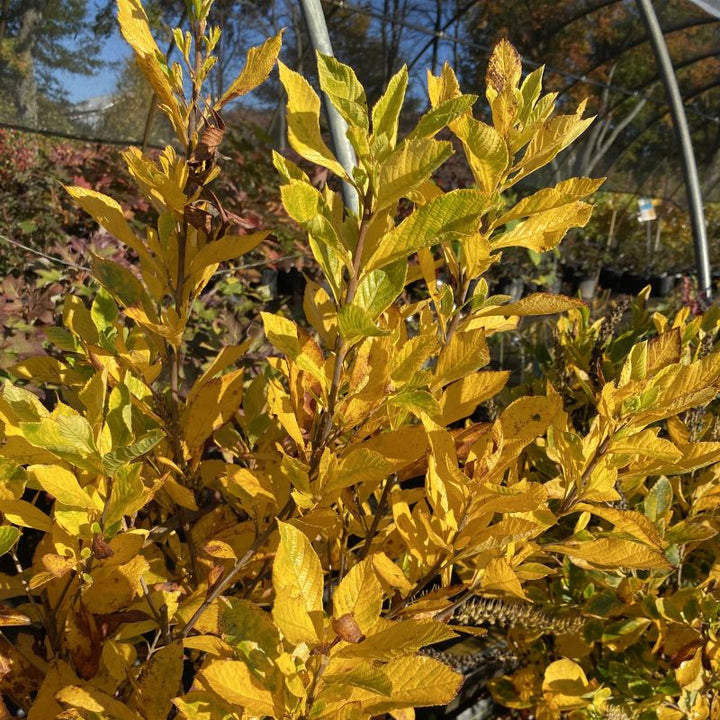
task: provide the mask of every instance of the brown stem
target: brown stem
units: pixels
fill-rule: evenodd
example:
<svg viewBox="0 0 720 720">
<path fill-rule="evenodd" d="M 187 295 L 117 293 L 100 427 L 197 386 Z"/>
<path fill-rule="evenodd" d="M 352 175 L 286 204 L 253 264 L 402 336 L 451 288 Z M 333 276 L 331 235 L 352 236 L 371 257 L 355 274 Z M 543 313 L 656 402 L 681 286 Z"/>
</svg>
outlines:
<svg viewBox="0 0 720 720">
<path fill-rule="evenodd" d="M 389 498 L 390 492 L 397 479 L 397 474 L 392 474 L 386 481 L 369 531 L 366 536 L 365 544 L 360 553 L 358 561 L 363 560 L 369 552 L 374 538 L 379 526 L 381 519 L 384 515 Z"/>
<path fill-rule="evenodd" d="M 212 587 L 204 601 L 179 634 L 179 639 L 186 639 L 199 619 L 218 596 L 231 586 L 236 576 L 250 561 L 261 547 L 270 537 L 277 527 L 277 520 L 289 517 L 295 508 L 295 502 L 291 497 L 275 518 L 273 518 L 266 528 L 256 539 L 243 556 L 238 559 L 228 573 Z"/>
</svg>

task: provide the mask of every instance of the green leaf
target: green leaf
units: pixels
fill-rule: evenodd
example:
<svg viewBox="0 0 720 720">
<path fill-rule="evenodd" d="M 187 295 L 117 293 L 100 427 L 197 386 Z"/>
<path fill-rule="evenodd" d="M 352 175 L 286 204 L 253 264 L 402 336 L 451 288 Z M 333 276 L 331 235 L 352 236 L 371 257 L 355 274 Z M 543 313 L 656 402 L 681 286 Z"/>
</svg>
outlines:
<svg viewBox="0 0 720 720">
<path fill-rule="evenodd" d="M 273 565 L 272 578 L 275 597 L 272 613 L 275 623 L 287 639 L 293 643 L 305 642 L 312 646 L 316 646 L 321 642 L 323 614 L 322 598 L 324 579 L 322 568 L 319 559 L 306 535 L 290 524 L 278 521 L 280 541 Z"/>
<path fill-rule="evenodd" d="M 6 554 L 14 546 L 21 534 L 19 529 L 15 527 L 4 525 L 6 526 L 0 526 L 0 556 Z"/>
<path fill-rule="evenodd" d="M 387 331 L 384 331 L 377 327 L 370 314 L 357 305 L 345 305 L 340 308 L 338 315 L 338 327 L 343 338 L 350 343 L 354 342 L 362 338 L 387 334 Z"/>
<path fill-rule="evenodd" d="M 127 446 L 116 448 L 102 456 L 102 463 L 103 467 L 110 476 L 114 476 L 120 468 L 148 452 L 153 448 L 165 437 L 165 433 L 161 430 L 154 430 L 140 438 L 136 443 Z"/>
<path fill-rule="evenodd" d="M 452 143 L 445 141 L 437 141 L 429 139 L 404 140 L 380 165 L 375 212 L 391 206 L 401 198 L 406 197 L 416 188 L 428 179 L 433 171 L 452 155 Z"/>
<path fill-rule="evenodd" d="M 338 61 L 335 57 L 318 53 L 318 75 L 321 89 L 326 93 L 332 103 L 349 125 L 361 128 L 366 134 L 369 130 L 368 111 L 365 93 L 352 68 Z"/>
<path fill-rule="evenodd" d="M 407 275 L 408 264 L 404 259 L 383 268 L 369 272 L 363 277 L 358 286 L 354 302 L 365 311 L 374 320 L 395 301 L 404 288 Z"/>
<path fill-rule="evenodd" d="M 481 191 L 470 189 L 458 189 L 445 194 L 418 208 L 382 239 L 365 264 L 364 271 L 368 272 L 387 265 L 400 259 L 404 259 L 421 248 L 452 240 L 463 234 L 467 234 L 476 230 L 479 219 L 488 202 L 487 195 Z"/>
</svg>

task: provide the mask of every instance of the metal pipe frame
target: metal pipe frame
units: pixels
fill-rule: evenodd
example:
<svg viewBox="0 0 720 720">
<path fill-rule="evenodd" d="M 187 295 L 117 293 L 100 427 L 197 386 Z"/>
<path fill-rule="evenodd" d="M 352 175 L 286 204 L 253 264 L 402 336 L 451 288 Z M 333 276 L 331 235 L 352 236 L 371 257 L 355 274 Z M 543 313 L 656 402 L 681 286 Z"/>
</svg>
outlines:
<svg viewBox="0 0 720 720">
<path fill-rule="evenodd" d="M 657 63 L 659 72 L 665 87 L 678 143 L 681 151 L 683 172 L 685 181 L 694 242 L 700 292 L 706 301 L 712 301 L 712 288 L 707 235 L 703 204 L 693 147 L 682 99 L 673 66 L 661 28 L 651 0 L 637 0 L 638 9 L 645 24 Z"/>
<path fill-rule="evenodd" d="M 355 153 L 347 137 L 348 125 L 326 95 L 324 103 L 335 153 L 342 166 L 350 177 L 356 164 Z M 299 0 L 302 8 L 314 50 L 327 55 L 334 55 L 323 10 L 319 0 Z M 344 202 L 347 209 L 356 214 L 359 212 L 359 200 L 357 192 L 351 184 L 343 181 L 342 189 Z"/>
</svg>

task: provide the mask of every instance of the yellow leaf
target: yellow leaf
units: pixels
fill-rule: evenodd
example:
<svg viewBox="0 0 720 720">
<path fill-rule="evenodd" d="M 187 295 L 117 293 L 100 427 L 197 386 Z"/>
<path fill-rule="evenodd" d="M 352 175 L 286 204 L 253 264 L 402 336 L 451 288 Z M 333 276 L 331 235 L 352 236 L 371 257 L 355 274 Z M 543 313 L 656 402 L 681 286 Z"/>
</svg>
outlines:
<svg viewBox="0 0 720 720">
<path fill-rule="evenodd" d="M 324 580 L 322 568 L 319 559 L 306 535 L 292 525 L 279 521 L 280 542 L 273 566 L 272 575 L 275 598 L 272 614 L 277 625 L 291 643 L 305 642 L 313 646 L 318 645 L 322 639 L 322 628 L 323 612 L 322 597 Z"/>
<path fill-rule="evenodd" d="M 428 445 L 427 437 L 424 428 L 417 426 L 404 426 L 379 435 L 362 442 L 361 447 L 371 450 L 383 457 L 392 464 L 395 469 L 399 469 L 417 460 L 426 452 Z"/>
<path fill-rule="evenodd" d="M 452 382 L 461 379 L 474 372 L 488 363 L 490 359 L 489 353 L 483 332 L 473 331 L 469 332 L 457 332 L 453 334 L 450 340 L 441 350 L 435 369 L 432 387 L 437 388 L 447 385 Z"/>
<path fill-rule="evenodd" d="M 22 500 L 0 500 L 0 512 L 2 512 L 6 520 L 13 524 L 18 526 L 31 528 L 45 532 L 51 532 L 53 525 L 51 519 L 44 513 L 30 503 Z"/>
<path fill-rule="evenodd" d="M 557 208 L 553 208 L 533 215 L 517 224 L 511 229 L 491 239 L 491 250 L 497 250 L 509 247 L 523 247 L 539 253 L 545 252 L 555 247 L 570 228 L 577 227 L 584 227 L 590 219 L 592 212 L 592 205 L 581 201 L 576 201 Z"/>
<path fill-rule="evenodd" d="M 675 671 L 676 679 L 681 688 L 685 691 L 698 691 L 703 689 L 704 685 L 704 674 L 702 660 L 703 648 L 699 647 L 691 659 L 683 661 Z"/>
<path fill-rule="evenodd" d="M 496 558 L 489 561 L 481 581 L 481 590 L 488 593 L 497 593 L 502 596 L 509 595 L 525 600 L 527 599 L 520 582 L 519 578 L 506 560 L 502 558 Z"/>
<path fill-rule="evenodd" d="M 585 303 L 581 299 L 546 293 L 534 293 L 516 302 L 502 305 L 484 307 L 473 313 L 473 317 L 502 316 L 536 316 L 564 312 L 571 309 L 584 307 Z"/>
<path fill-rule="evenodd" d="M 223 347 L 215 358 L 210 364 L 199 379 L 195 381 L 187 395 L 186 404 L 191 403 L 194 398 L 203 386 L 216 375 L 237 361 L 245 352 L 253 342 L 250 337 L 239 345 L 227 345 Z"/>
<path fill-rule="evenodd" d="M 660 428 L 652 428 L 633 434 L 613 437 L 607 448 L 607 453 L 635 456 L 642 456 L 656 459 L 673 464 L 683 458 L 683 452 L 670 441 L 656 436 Z"/>
<path fill-rule="evenodd" d="M 506 136 L 514 124 L 518 103 L 516 92 L 522 73 L 521 59 L 519 53 L 506 39 L 502 39 L 495 46 L 489 61 L 486 73 L 486 95 L 492 110 L 494 125 L 502 135 Z"/>
<path fill-rule="evenodd" d="M 216 694 L 226 702 L 243 707 L 251 716 L 268 716 L 276 718 L 284 717 L 284 703 L 278 703 L 272 692 L 252 674 L 244 662 L 232 660 L 219 659 L 213 660 L 198 674 Z"/>
<path fill-rule="evenodd" d="M 94 614 L 112 613 L 127 607 L 137 597 L 142 595 L 141 578 L 149 569 L 149 563 L 143 555 L 138 555 L 123 565 L 108 565 L 97 567 L 92 571 L 93 584 L 86 588 L 83 594 L 83 600 L 88 610 Z"/>
<path fill-rule="evenodd" d="M 143 666 L 141 676 L 138 683 L 139 695 L 139 702 L 144 720 L 166 720 L 172 704 L 172 700 L 179 692 L 183 669 L 183 644 L 179 640 L 171 643 L 152 654 Z"/>
<path fill-rule="evenodd" d="M 113 198 L 87 188 L 76 186 L 64 186 L 66 190 L 85 211 L 112 235 L 132 249 L 142 258 L 153 266 L 156 266 L 142 242 L 131 229 L 125 218 L 122 208 Z"/>
<path fill-rule="evenodd" d="M 199 448 L 214 432 L 228 422 L 237 411 L 241 404 L 244 380 L 244 369 L 239 369 L 207 382 L 195 396 L 183 412 L 180 423 L 185 441 L 190 449 Z"/>
<path fill-rule="evenodd" d="M 163 479 L 163 488 L 169 495 L 173 502 L 182 507 L 195 511 L 199 509 L 195 500 L 195 495 L 191 489 L 181 484 L 168 474 Z"/>
<path fill-rule="evenodd" d="M 552 161 L 554 157 L 583 133 L 592 122 L 594 118 L 581 119 L 585 109 L 586 102 L 581 102 L 575 114 L 556 116 L 545 122 L 533 136 L 528 145 L 521 161 L 517 164 L 518 172 L 512 179 L 512 183 L 515 183 L 532 172 Z"/>
<path fill-rule="evenodd" d="M 397 589 L 404 593 L 410 591 L 413 587 L 400 568 L 383 552 L 376 552 L 370 556 L 375 570 L 379 579 L 385 583 L 388 589 L 392 588 Z"/>
<path fill-rule="evenodd" d="M 214 109 L 218 110 L 232 100 L 246 94 L 265 82 L 274 66 L 281 48 L 283 31 L 281 30 L 276 36 L 267 39 L 262 45 L 253 47 L 248 50 L 244 67 L 238 77 L 232 82 L 227 90 L 216 104 Z"/>
<path fill-rule="evenodd" d="M 503 436 L 507 444 L 512 444 L 513 448 L 517 449 L 526 445 L 537 437 L 544 433 L 558 412 L 562 411 L 562 403 L 558 396 L 542 397 L 534 397 L 528 396 L 520 398 L 509 405 L 503 412 L 499 420 L 502 427 Z"/>
<path fill-rule="evenodd" d="M 184 120 L 177 101 L 174 95 L 167 72 L 167 60 L 157 45 L 150 31 L 147 16 L 139 0 L 118 0 L 118 20 L 122 35 L 134 50 L 140 68 L 158 96 L 159 106 L 168 117 L 184 145 L 187 141 L 187 137 Z"/>
<path fill-rule="evenodd" d="M 333 595 L 333 615 L 336 619 L 348 614 L 352 616 L 363 633 L 367 634 L 379 618 L 382 607 L 382 589 L 375 573 L 373 562 L 372 558 L 367 558 L 352 568 L 348 574 L 343 578 Z"/>
<path fill-rule="evenodd" d="M 357 644 L 351 644 L 341 649 L 338 654 L 344 657 L 356 657 L 373 658 L 384 661 L 404 655 L 415 653 L 422 647 L 451 639 L 457 636 L 452 629 L 443 623 L 433 620 L 406 620 L 393 623 Z"/>
<path fill-rule="evenodd" d="M 127 707 L 125 703 L 119 701 L 90 684 L 82 685 L 70 685 L 62 688 L 55 694 L 55 699 L 64 706 L 86 710 L 92 713 L 98 713 L 113 720 L 138 720 L 138 715 Z"/>
<path fill-rule="evenodd" d="M 522 199 L 496 221 L 494 226 L 499 227 L 511 221 L 563 206 L 573 201 L 582 199 L 596 191 L 605 179 L 577 178 L 570 178 L 559 183 L 551 188 L 545 188 Z"/>
<path fill-rule="evenodd" d="M 629 540 L 612 537 L 602 537 L 586 541 L 570 541 L 563 543 L 557 543 L 544 546 L 545 550 L 567 554 L 579 565 L 586 568 L 606 568 L 613 569 L 624 568 L 647 569 L 670 569 L 671 565 L 660 551 L 643 544 Z"/>
<path fill-rule="evenodd" d="M 57 465 L 31 465 L 27 469 L 30 476 L 47 492 L 56 498 L 57 502 L 63 505 L 91 510 L 103 510 L 103 502 L 96 496 L 92 499 L 80 485 L 75 475 L 67 469 Z"/>
<path fill-rule="evenodd" d="M 262 231 L 245 235 L 226 235 L 219 239 L 209 242 L 192 258 L 188 272 L 189 276 L 202 271 L 207 267 L 236 259 L 251 251 L 261 243 L 268 235 L 270 231 Z"/>
<path fill-rule="evenodd" d="M 475 410 L 479 404 L 499 393 L 506 384 L 509 376 L 509 371 L 483 371 L 468 375 L 445 387 L 440 398 L 441 418 L 438 422 L 445 426 L 470 416 Z"/>
<path fill-rule="evenodd" d="M 291 146 L 297 153 L 307 160 L 327 168 L 340 177 L 346 178 L 347 174 L 342 166 L 336 159 L 321 137 L 319 125 L 320 99 L 306 79 L 289 68 L 284 63 L 279 62 L 280 79 L 288 96 L 287 115 L 288 138 Z"/>
<path fill-rule="evenodd" d="M 461 687 L 464 677 L 439 661 L 425 656 L 407 655 L 388 662 L 382 670 L 392 683 L 390 698 L 368 698 L 363 700 L 363 708 L 371 710 L 374 714 L 405 707 L 421 707 L 445 705 L 453 699 Z"/>
<path fill-rule="evenodd" d="M 564 710 L 583 707 L 589 704 L 589 700 L 582 697 L 592 689 L 582 668 L 574 662 L 568 659 L 561 659 L 551 663 L 546 667 L 542 686 L 543 694 L 547 702 L 553 707 Z"/>
</svg>

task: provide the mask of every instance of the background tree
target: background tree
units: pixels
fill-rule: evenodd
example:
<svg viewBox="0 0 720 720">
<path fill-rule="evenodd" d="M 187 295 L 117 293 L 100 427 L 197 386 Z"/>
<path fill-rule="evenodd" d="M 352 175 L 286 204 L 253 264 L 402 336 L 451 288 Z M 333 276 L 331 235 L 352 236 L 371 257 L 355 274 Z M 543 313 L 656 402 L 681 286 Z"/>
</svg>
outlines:
<svg viewBox="0 0 720 720">
<path fill-rule="evenodd" d="M 0 90 L 6 107 L 10 104 L 14 109 L 14 116 L 23 124 L 37 125 L 40 104 L 45 100 L 57 102 L 65 100 L 66 94 L 56 75 L 59 70 L 88 75 L 98 68 L 99 45 L 92 31 L 92 24 L 88 14 L 88 0 L 3 0 L 0 10 Z"/>
<path fill-rule="evenodd" d="M 529 62 L 526 68 L 531 69 L 534 63 L 547 63 L 547 86 L 560 93 L 560 102 L 575 103 L 580 96 L 589 95 L 588 112 L 599 117 L 585 138 L 557 160 L 553 169 L 556 177 L 613 173 L 609 183 L 624 189 L 658 193 L 682 189 L 672 125 L 654 57 L 648 45 L 645 29 L 634 3 L 611 0 L 584 0 L 580 2 L 540 0 L 531 4 L 510 0 L 502 3 L 477 2 L 465 17 L 461 72 L 466 83 L 479 88 L 486 68 L 485 49 L 502 36 L 510 39 Z M 720 173 L 718 151 L 720 123 L 713 121 L 720 98 L 719 22 L 687 0 L 658 5 L 658 12 L 686 104 L 696 152 L 708 194 Z M 665 188 L 669 161 L 679 181 L 670 188 Z"/>
</svg>

